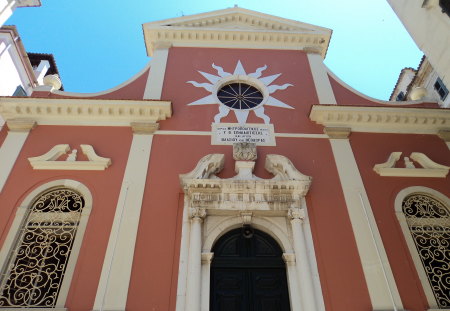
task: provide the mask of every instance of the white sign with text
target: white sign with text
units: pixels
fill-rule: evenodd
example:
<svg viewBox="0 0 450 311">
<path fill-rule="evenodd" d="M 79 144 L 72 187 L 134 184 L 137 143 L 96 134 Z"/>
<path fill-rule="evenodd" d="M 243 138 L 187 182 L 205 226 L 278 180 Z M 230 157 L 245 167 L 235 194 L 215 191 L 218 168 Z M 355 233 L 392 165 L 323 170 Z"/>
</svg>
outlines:
<svg viewBox="0 0 450 311">
<path fill-rule="evenodd" d="M 243 125 L 232 123 L 212 123 L 212 136 L 211 145 L 232 145 L 235 143 L 240 143 L 244 142 L 251 143 L 262 146 L 275 146 L 274 128 L 272 124 L 247 124 Z"/>
</svg>

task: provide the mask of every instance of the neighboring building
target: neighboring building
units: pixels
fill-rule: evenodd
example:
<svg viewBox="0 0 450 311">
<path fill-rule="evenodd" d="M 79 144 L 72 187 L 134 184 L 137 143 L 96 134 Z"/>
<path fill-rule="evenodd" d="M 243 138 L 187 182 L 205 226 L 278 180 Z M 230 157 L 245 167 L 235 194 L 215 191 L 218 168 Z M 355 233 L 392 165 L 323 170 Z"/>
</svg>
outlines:
<svg viewBox="0 0 450 311">
<path fill-rule="evenodd" d="M 437 74 L 446 86 L 450 86 L 450 51 L 448 47 L 450 46 L 450 0 L 387 0 L 419 48 L 426 56 L 432 67 L 436 70 Z"/>
<path fill-rule="evenodd" d="M 228 9 L 143 24 L 144 39 L 151 62 L 136 76 L 113 89 L 91 95 L 58 91 L 50 86 L 38 86 L 30 97 L 0 97 L 0 114 L 8 124 L 0 132 L 0 269 L 0 309 L 95 311 L 112 310 L 133 311 L 266 310 L 297 311 L 402 310 L 417 311 L 445 309 L 450 305 L 449 286 L 450 176 L 450 110 L 440 108 L 438 101 L 378 101 L 356 92 L 327 70 L 324 61 L 332 30 L 235 7 Z"/>
<path fill-rule="evenodd" d="M 50 75 L 59 75 L 53 56 L 54 55 L 48 54 L 26 53 L 25 49 L 15 26 L 4 26 L 0 28 L 0 96 L 30 96 L 34 89 L 40 85 L 44 85 L 44 77 Z M 4 122 L 0 116 L 0 128 Z"/>
<path fill-rule="evenodd" d="M 4 24 L 7 19 L 11 16 L 16 8 L 29 7 L 34 7 L 41 6 L 41 1 L 39 0 L 1 0 L 0 3 L 0 27 Z"/>
<path fill-rule="evenodd" d="M 450 108 L 450 96 L 448 96 L 449 90 L 433 68 L 426 57 L 424 56 L 419 65 L 417 70 L 410 68 L 404 68 L 401 72 L 395 87 L 390 97 L 390 100 L 402 101 L 409 100 L 426 100 L 437 101 L 440 107 L 446 108 Z"/>
</svg>

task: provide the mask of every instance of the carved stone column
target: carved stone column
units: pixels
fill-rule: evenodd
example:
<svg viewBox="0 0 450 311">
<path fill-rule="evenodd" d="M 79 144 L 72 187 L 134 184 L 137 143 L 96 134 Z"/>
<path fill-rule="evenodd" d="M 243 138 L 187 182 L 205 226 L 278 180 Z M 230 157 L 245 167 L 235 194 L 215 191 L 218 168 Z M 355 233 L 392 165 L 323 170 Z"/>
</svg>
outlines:
<svg viewBox="0 0 450 311">
<path fill-rule="evenodd" d="M 196 207 L 190 209 L 191 227 L 190 234 L 188 268 L 187 293 L 186 294 L 186 311 L 196 311 L 200 310 L 201 294 L 201 247 L 202 243 L 201 234 L 203 220 L 206 216 L 206 210 L 201 208 Z"/>
<path fill-rule="evenodd" d="M 210 274 L 210 268 L 214 253 L 202 253 L 201 255 L 202 267 L 202 277 L 201 304 L 201 311 L 209 311 L 209 302 Z"/>
<path fill-rule="evenodd" d="M 298 295 L 299 291 L 299 286 L 296 268 L 295 254 L 289 253 L 283 253 L 283 260 L 285 261 L 287 273 L 289 287 L 291 307 L 291 311 L 306 311 L 302 307 L 301 297 Z"/>
<path fill-rule="evenodd" d="M 290 219 L 293 235 L 293 242 L 296 260 L 296 265 L 303 309 L 304 310 L 312 311 L 317 310 L 314 288 L 310 265 L 307 251 L 305 235 L 303 229 L 303 220 L 305 216 L 304 210 L 300 208 L 290 208 L 288 212 L 288 216 Z"/>
</svg>

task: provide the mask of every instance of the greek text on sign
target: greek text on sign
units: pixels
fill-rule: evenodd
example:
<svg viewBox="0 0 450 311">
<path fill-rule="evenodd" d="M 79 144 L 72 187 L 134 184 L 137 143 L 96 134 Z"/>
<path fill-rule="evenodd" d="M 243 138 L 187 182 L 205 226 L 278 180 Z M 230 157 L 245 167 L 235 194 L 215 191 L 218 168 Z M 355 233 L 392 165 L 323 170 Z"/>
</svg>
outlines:
<svg viewBox="0 0 450 311">
<path fill-rule="evenodd" d="M 243 125 L 232 123 L 212 123 L 212 145 L 231 145 L 235 143 L 243 143 L 241 142 L 255 143 L 262 146 L 275 146 L 274 129 L 272 124 L 249 124 Z"/>
</svg>

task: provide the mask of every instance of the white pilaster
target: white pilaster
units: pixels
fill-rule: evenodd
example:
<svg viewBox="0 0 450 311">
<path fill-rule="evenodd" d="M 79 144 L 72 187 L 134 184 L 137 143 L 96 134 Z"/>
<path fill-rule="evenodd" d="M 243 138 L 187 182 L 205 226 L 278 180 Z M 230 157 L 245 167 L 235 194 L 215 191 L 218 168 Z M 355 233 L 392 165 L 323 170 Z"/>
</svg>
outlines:
<svg viewBox="0 0 450 311">
<path fill-rule="evenodd" d="M 141 209 L 147 174 L 153 135 L 154 132 L 157 128 L 157 124 L 140 124 L 132 124 L 134 132 L 131 147 L 119 197 L 115 215 L 101 274 L 99 285 L 97 291 L 93 310 L 99 311 L 108 310 L 125 310 L 134 254 L 135 243 L 137 235 Z"/>
<path fill-rule="evenodd" d="M 303 219 L 305 215 L 303 210 L 298 208 L 290 208 L 288 215 L 290 219 L 293 236 L 293 243 L 296 260 L 296 265 L 303 308 L 303 310 L 313 311 L 318 310 L 316 303 L 314 287 L 308 253 L 306 245 L 306 241 L 303 229 Z"/>
<path fill-rule="evenodd" d="M 299 291 L 299 287 L 296 268 L 295 255 L 291 253 L 283 253 L 283 259 L 286 264 L 287 276 L 289 288 L 290 297 L 291 311 L 303 311 L 301 299 L 299 294 L 298 296 Z"/>
<path fill-rule="evenodd" d="M 6 138 L 1 146 L 0 151 L 0 194 L 16 161 L 21 150 L 27 138 L 30 131 L 36 124 L 34 121 L 26 120 L 11 120 L 7 122 L 9 130 Z"/>
<path fill-rule="evenodd" d="M 337 104 L 329 79 L 326 68 L 323 62 L 321 55 L 317 53 L 309 53 L 307 54 L 317 95 L 318 96 L 319 104 L 324 105 L 337 105 Z"/>
<path fill-rule="evenodd" d="M 190 214 L 191 220 L 190 238 L 189 249 L 188 272 L 186 300 L 186 311 L 196 311 L 200 310 L 201 294 L 201 283 L 202 279 L 201 272 L 201 247 L 202 241 L 201 234 L 203 218 L 207 215 L 205 209 L 195 208 L 191 208 Z"/>
<path fill-rule="evenodd" d="M 169 50 L 169 45 L 164 46 L 164 45 L 159 44 L 154 53 L 151 63 L 150 70 L 145 89 L 143 99 L 161 99 L 161 97 L 168 56 Z"/>
<path fill-rule="evenodd" d="M 349 140 L 346 138 L 342 138 L 342 132 L 331 130 L 327 132 L 331 138 L 334 132 L 341 138 L 333 138 L 330 141 L 343 191 L 346 204 L 360 257 L 367 286 L 372 304 L 373 310 L 402 310 L 402 305 L 398 291 L 387 257 L 363 183 Z"/>
</svg>

